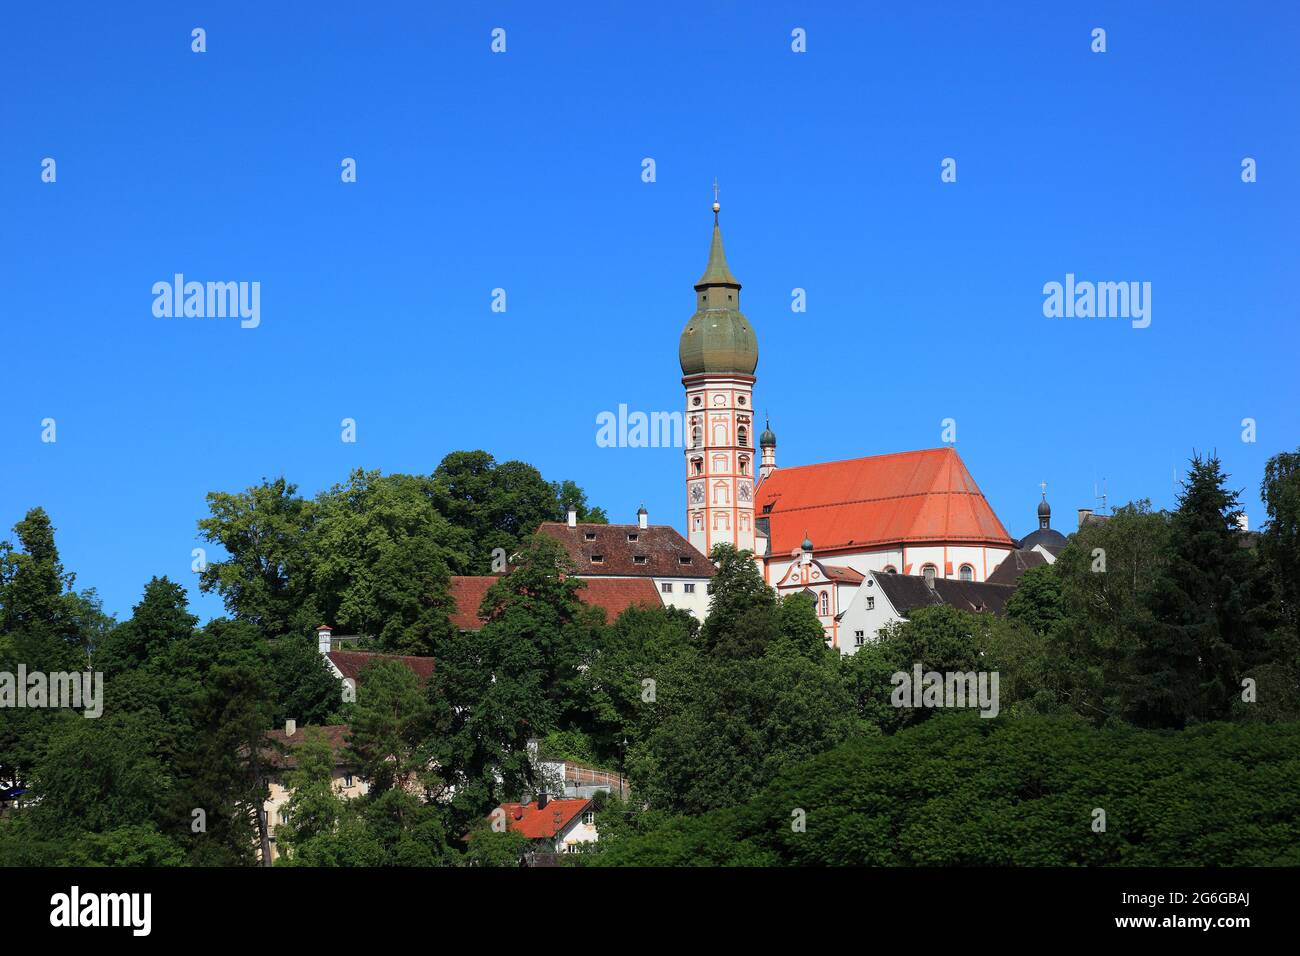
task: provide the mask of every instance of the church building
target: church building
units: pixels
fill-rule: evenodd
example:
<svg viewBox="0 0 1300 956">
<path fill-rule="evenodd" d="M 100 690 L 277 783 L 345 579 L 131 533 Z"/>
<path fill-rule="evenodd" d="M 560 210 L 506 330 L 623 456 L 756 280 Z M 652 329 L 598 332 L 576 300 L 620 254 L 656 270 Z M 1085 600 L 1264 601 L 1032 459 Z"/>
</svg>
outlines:
<svg viewBox="0 0 1300 956">
<path fill-rule="evenodd" d="M 777 467 L 777 438 L 767 423 L 755 442 L 754 388 L 759 354 L 755 332 L 739 307 L 741 284 L 727 266 L 718 218 L 720 207 L 715 196 L 713 229 L 707 267 L 694 287 L 696 309 L 680 335 L 679 354 L 686 405 L 685 487 L 687 540 L 705 556 L 720 542 L 753 552 L 766 581 L 781 594 L 808 591 L 831 644 L 851 654 L 854 648 L 840 638 L 840 620 L 872 572 L 917 576 L 932 588 L 936 581 L 983 583 L 1018 546 L 992 509 L 956 451 L 949 446 L 817 464 Z"/>
</svg>

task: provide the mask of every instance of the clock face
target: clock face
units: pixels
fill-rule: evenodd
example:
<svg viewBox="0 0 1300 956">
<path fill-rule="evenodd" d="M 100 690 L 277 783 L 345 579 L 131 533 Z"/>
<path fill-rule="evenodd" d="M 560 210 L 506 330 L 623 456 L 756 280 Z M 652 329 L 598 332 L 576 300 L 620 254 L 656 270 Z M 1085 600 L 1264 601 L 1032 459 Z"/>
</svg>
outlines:
<svg viewBox="0 0 1300 956">
<path fill-rule="evenodd" d="M 751 486 L 749 482 L 740 482 L 738 489 L 738 494 L 741 501 L 749 501 L 751 497 Z"/>
<path fill-rule="evenodd" d="M 697 504 L 703 503 L 705 495 L 704 486 L 698 483 L 691 486 L 690 493 L 691 502 Z"/>
</svg>

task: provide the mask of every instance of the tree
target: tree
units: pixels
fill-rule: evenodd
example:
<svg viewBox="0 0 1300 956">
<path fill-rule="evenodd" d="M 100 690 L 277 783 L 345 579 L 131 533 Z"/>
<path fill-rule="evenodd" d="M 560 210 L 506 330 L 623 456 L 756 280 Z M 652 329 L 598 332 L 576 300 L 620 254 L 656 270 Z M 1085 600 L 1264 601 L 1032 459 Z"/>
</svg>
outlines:
<svg viewBox="0 0 1300 956">
<path fill-rule="evenodd" d="M 1021 577 L 1013 594 L 1006 607 L 1007 615 L 1010 619 L 1022 621 L 1036 633 L 1042 635 L 1050 634 L 1059 626 L 1064 618 L 1062 606 L 1061 587 L 1054 564 L 1045 564 L 1027 570 Z"/>
<path fill-rule="evenodd" d="M 360 675 L 356 704 L 352 714 L 351 731 L 347 739 L 349 756 L 369 787 L 369 795 L 372 800 L 385 790 L 405 786 L 427 769 L 419 748 L 426 735 L 429 709 L 417 676 L 399 661 L 379 659 L 369 664 Z"/>
<path fill-rule="evenodd" d="M 451 527 L 435 507 L 430 479 L 401 475 L 386 476 L 355 470 L 346 485 L 336 486 L 318 497 L 313 506 L 314 519 L 307 551 L 312 555 L 310 576 L 314 605 L 331 623 L 351 632 L 375 637 L 382 649 L 403 654 L 428 654 L 439 639 L 451 632 L 448 566 L 466 562 L 464 534 Z"/>
<path fill-rule="evenodd" d="M 1259 552 L 1269 569 L 1282 602 L 1283 611 L 1296 633 L 1300 636 L 1300 451 L 1290 453 L 1281 453 L 1269 459 L 1265 466 L 1261 490 L 1268 518 L 1259 537 Z"/>
<path fill-rule="evenodd" d="M 303 632 L 320 623 L 320 614 L 309 599 L 310 555 L 305 545 L 314 517 L 310 504 L 297 495 L 297 487 L 280 477 L 235 494 L 212 492 L 206 495 L 210 516 L 197 522 L 202 540 L 222 546 L 229 556 L 225 561 L 208 561 L 199 578 L 201 591 L 221 593 L 227 609 L 237 618 L 254 624 L 270 637 Z"/>
<path fill-rule="evenodd" d="M 489 453 L 480 451 L 455 451 L 445 456 L 432 475 L 432 494 L 435 505 L 448 522 L 464 532 L 469 545 L 456 572 L 464 574 L 486 574 L 494 572 L 492 552 L 499 547 L 509 555 L 514 553 L 542 522 L 563 520 L 570 504 L 577 508 L 580 520 L 602 523 L 606 520 L 602 509 L 587 510 L 585 492 L 571 481 L 548 483 L 534 467 L 519 461 L 497 462 Z"/>
<path fill-rule="evenodd" d="M 503 576 L 488 590 L 479 613 L 486 623 L 477 634 L 456 634 L 434 650 L 438 662 L 429 690 L 435 718 L 430 755 L 444 784 L 455 789 L 451 805 L 457 830 L 463 832 L 505 797 L 516 797 L 535 783 L 527 742 L 555 730 L 588 729 L 591 705 L 584 673 L 599 652 L 604 632 L 601 612 L 583 604 L 576 595 L 584 583 L 572 575 L 572 563 L 559 543 L 541 534 L 529 540 L 508 575 Z"/>
<path fill-rule="evenodd" d="M 334 835 L 344 812 L 344 800 L 333 790 L 334 751 L 318 728 L 304 728 L 304 740 L 293 749 L 293 766 L 285 776 L 284 785 L 292 794 L 284 809 L 288 820 L 276 828 L 277 847 L 281 858 L 291 858 L 295 849 L 316 838 Z"/>
<path fill-rule="evenodd" d="M 96 659 L 97 666 L 111 674 L 137 667 L 153 657 L 164 654 L 174 643 L 189 638 L 198 619 L 188 611 L 188 599 L 184 588 L 166 578 L 153 577 L 146 586 L 140 603 L 134 606 L 132 618 L 107 633 Z"/>
<path fill-rule="evenodd" d="M 1269 632 L 1277 621 L 1270 580 L 1253 550 L 1246 548 L 1239 522 L 1238 492 L 1229 491 L 1217 457 L 1193 457 L 1170 527 L 1168 566 L 1148 595 L 1154 621 L 1139 633 L 1139 642 L 1132 649 L 1124 704 L 1131 719 L 1142 726 L 1183 727 L 1187 722 L 1226 719 L 1240 690 L 1243 671 L 1270 658 Z"/>
</svg>

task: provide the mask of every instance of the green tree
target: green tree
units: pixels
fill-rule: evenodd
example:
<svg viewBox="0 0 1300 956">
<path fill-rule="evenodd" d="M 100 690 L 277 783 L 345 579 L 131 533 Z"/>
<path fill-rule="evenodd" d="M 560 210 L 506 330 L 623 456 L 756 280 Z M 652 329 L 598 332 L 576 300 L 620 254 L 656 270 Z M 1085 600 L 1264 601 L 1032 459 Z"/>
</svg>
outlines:
<svg viewBox="0 0 1300 956">
<path fill-rule="evenodd" d="M 1126 713 L 1141 726 L 1183 727 L 1189 720 L 1206 721 L 1226 718 L 1239 691 L 1244 670 L 1271 658 L 1269 634 L 1276 622 L 1270 579 L 1253 550 L 1246 548 L 1240 528 L 1238 493 L 1228 490 L 1217 457 L 1193 457 L 1176 512 L 1170 520 L 1169 563 L 1148 596 L 1153 619 L 1132 649 L 1125 698 Z"/>
<path fill-rule="evenodd" d="M 320 623 L 320 612 L 310 600 L 310 554 L 307 548 L 307 534 L 315 518 L 310 503 L 297 495 L 297 487 L 281 477 L 237 493 L 211 492 L 206 496 L 210 516 L 197 522 L 202 540 L 222 546 L 229 556 L 225 561 L 208 561 L 200 576 L 200 589 L 206 593 L 217 592 L 221 595 L 229 612 L 239 619 L 250 622 L 272 637 L 292 633 L 302 633 Z"/>
<path fill-rule="evenodd" d="M 309 549 L 312 555 L 311 584 L 315 605 L 329 622 L 349 632 L 375 637 L 383 650 L 407 654 L 428 654 L 439 639 L 449 634 L 448 566 L 466 562 L 464 534 L 451 527 L 435 507 L 430 479 L 401 475 L 386 476 L 354 470 L 347 484 L 330 489 L 316 500 Z"/>
</svg>

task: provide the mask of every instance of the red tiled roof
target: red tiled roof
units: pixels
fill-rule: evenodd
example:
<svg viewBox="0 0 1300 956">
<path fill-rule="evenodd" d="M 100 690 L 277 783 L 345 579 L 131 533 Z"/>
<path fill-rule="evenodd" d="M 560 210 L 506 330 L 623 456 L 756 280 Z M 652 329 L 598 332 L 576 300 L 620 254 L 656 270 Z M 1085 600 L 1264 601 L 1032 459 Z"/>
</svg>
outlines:
<svg viewBox="0 0 1300 956">
<path fill-rule="evenodd" d="M 938 541 L 991 544 L 1012 548 L 1016 545 L 992 510 L 956 452 L 948 447 L 775 470 L 756 488 L 756 515 L 770 519 L 770 554 L 783 557 L 798 548 L 806 532 L 818 552 L 841 548 L 868 549 L 895 544 Z"/>
<path fill-rule="evenodd" d="M 451 622 L 459 631 L 478 631 L 482 626 L 482 622 L 478 617 L 478 611 L 489 588 L 498 580 L 498 576 L 452 576 L 450 580 L 450 595 L 454 603 L 454 609 L 450 615 Z"/>
<path fill-rule="evenodd" d="M 587 605 L 605 610 L 607 622 L 612 622 L 627 608 L 633 606 L 656 608 L 664 606 L 654 582 L 648 578 L 585 578 L 577 592 L 578 598 Z M 499 578 L 491 576 L 452 576 L 450 591 L 455 607 L 450 619 L 459 630 L 478 631 L 484 624 L 478 617 L 478 610 L 488 589 Z"/>
<path fill-rule="evenodd" d="M 584 586 L 577 591 L 578 598 L 588 605 L 601 608 L 606 612 L 607 622 L 612 622 L 626 609 L 633 606 L 656 608 L 664 606 L 662 600 L 653 580 L 646 578 L 593 578 L 584 579 Z"/>
<path fill-rule="evenodd" d="M 520 832 L 530 839 L 540 839 L 553 838 L 590 805 L 592 799 L 562 799 L 549 801 L 543 809 L 538 809 L 535 802 L 524 805 L 517 803 L 502 803 L 499 808 L 505 812 L 509 830 Z"/>
<path fill-rule="evenodd" d="M 329 651 L 328 658 L 343 675 L 359 684 L 362 671 L 371 663 L 382 660 L 396 661 L 405 665 L 419 678 L 422 684 L 432 676 L 434 669 L 434 657 L 394 655 L 359 651 Z"/>
<path fill-rule="evenodd" d="M 296 767 L 296 758 L 294 753 L 308 738 L 309 734 L 321 733 L 333 752 L 336 767 L 346 765 L 346 739 L 349 729 L 347 725 L 299 726 L 293 736 L 288 736 L 283 728 L 266 732 L 265 737 L 280 744 L 286 751 L 282 754 L 268 749 L 265 758 L 274 766 L 288 768 Z"/>
<path fill-rule="evenodd" d="M 835 566 L 819 564 L 828 579 L 836 582 L 850 584 L 860 584 L 865 579 L 863 574 L 849 567 Z"/>
<path fill-rule="evenodd" d="M 564 546 L 575 566 L 575 573 L 580 576 L 708 578 L 716 573 L 712 563 L 671 526 L 653 525 L 643 529 L 634 524 L 605 525 L 582 523 L 571 529 L 565 522 L 546 522 L 539 526 L 538 532 L 556 540 Z M 593 561 L 593 557 L 601 557 L 599 562 Z M 645 559 L 638 564 L 637 557 Z"/>
</svg>

